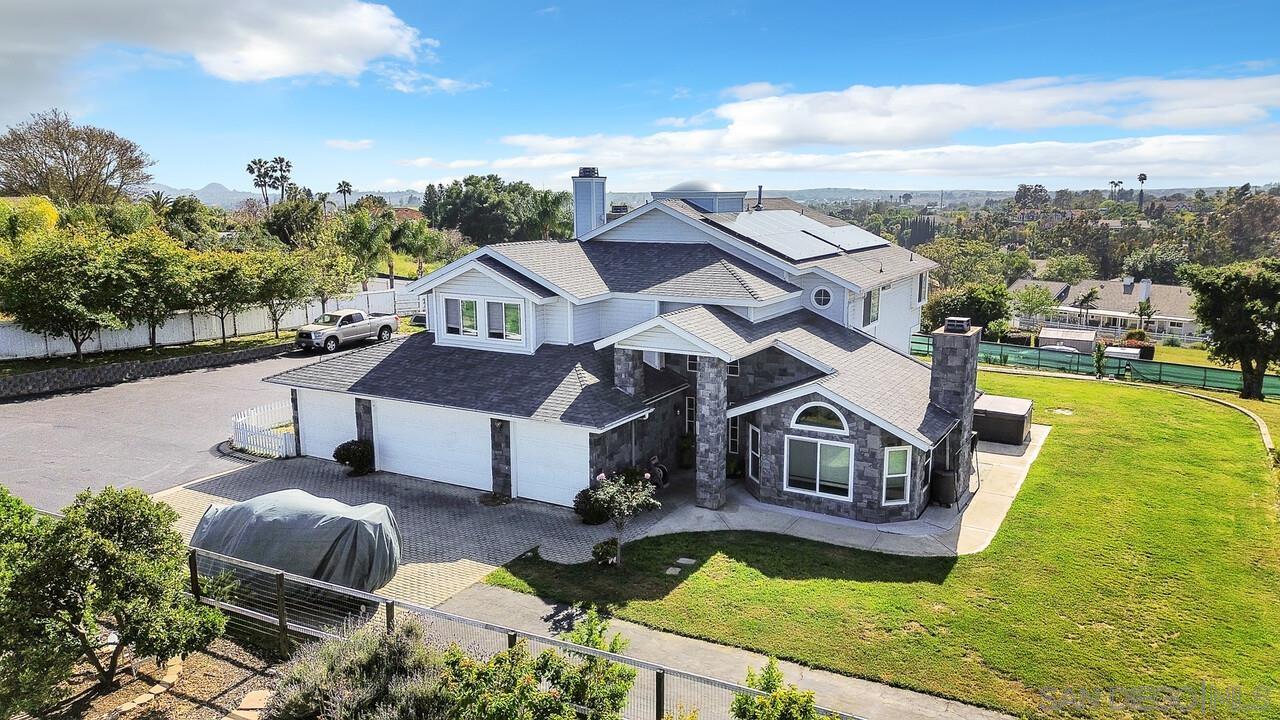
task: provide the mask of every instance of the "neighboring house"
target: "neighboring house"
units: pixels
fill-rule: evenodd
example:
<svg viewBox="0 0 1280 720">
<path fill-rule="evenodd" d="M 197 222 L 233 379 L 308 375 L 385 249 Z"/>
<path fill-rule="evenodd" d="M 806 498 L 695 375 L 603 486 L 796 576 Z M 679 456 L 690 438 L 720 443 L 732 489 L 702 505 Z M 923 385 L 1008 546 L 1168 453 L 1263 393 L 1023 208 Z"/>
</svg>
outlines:
<svg viewBox="0 0 1280 720">
<path fill-rule="evenodd" d="M 1009 288 L 1013 292 L 1029 285 L 1037 285 L 1048 289 L 1058 300 L 1059 306 L 1051 317 L 1043 318 L 1017 318 L 1020 325 L 1034 324 L 1042 320 L 1073 326 L 1086 326 L 1086 310 L 1072 304 L 1091 289 L 1098 288 L 1099 296 L 1093 308 L 1087 311 L 1087 327 L 1095 327 L 1112 334 L 1121 334 L 1128 329 L 1142 328 L 1156 333 L 1197 338 L 1201 336 L 1192 308 L 1194 297 L 1191 291 L 1184 286 L 1154 284 L 1148 279 L 1140 280 L 1128 276 L 1115 280 L 1087 279 L 1075 284 L 1040 280 L 1018 279 Z M 1139 302 L 1145 299 L 1150 301 L 1154 315 L 1144 323 L 1136 312 Z"/>
<path fill-rule="evenodd" d="M 785 199 L 687 184 L 653 195 L 652 201 L 606 222 L 605 182 L 592 167 L 574 177 L 575 239 L 488 245 L 410 284 L 406 291 L 424 295 L 430 331 L 281 373 L 267 380 L 292 387 L 301 453 L 328 459 L 337 444 L 356 437 L 372 441 L 379 469 L 565 506 L 598 474 L 658 461 L 675 470 L 682 444 L 694 455 L 694 481 L 698 505 L 718 509 L 737 476 L 762 501 L 874 522 L 916 519 L 932 499 L 952 503 L 968 494 L 979 329 L 936 334 L 932 369 L 907 354 L 935 263 L 853 226 Z"/>
</svg>

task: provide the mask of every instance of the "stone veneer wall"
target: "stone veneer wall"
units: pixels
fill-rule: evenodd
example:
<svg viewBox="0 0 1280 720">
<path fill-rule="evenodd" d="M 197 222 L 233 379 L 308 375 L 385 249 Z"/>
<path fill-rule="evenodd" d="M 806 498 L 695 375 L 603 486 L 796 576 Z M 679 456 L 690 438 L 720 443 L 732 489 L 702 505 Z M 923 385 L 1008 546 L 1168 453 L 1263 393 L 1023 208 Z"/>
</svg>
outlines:
<svg viewBox="0 0 1280 720">
<path fill-rule="evenodd" d="M 810 365 L 793 356 L 775 348 L 768 348 L 740 360 L 740 373 L 738 377 L 729 377 L 727 381 L 730 402 L 793 384 L 800 381 L 819 377 L 822 373 Z"/>
<path fill-rule="evenodd" d="M 128 361 L 80 367 L 59 368 L 20 374 L 0 378 L 0 399 L 55 393 L 91 387 L 121 383 L 144 378 L 175 374 L 197 369 L 229 365 L 271 357 L 293 348 L 290 343 L 221 353 L 212 352 L 148 361 Z"/>
<path fill-rule="evenodd" d="M 490 423 L 491 435 L 492 479 L 492 494 L 502 497 L 510 497 L 512 488 L 511 441 L 511 425 L 510 421 L 495 418 L 491 418 Z"/>
<path fill-rule="evenodd" d="M 373 467 L 377 468 L 377 449 L 375 442 L 373 423 L 372 400 L 365 398 L 355 398 L 355 407 L 356 439 L 367 442 L 373 448 L 374 460 Z"/>
<path fill-rule="evenodd" d="M 696 382 L 696 505 L 717 510 L 724 505 L 728 481 L 726 475 L 727 443 L 727 363 L 717 358 L 705 357 L 701 360 Z"/>
<path fill-rule="evenodd" d="M 675 469 L 678 435 L 682 420 L 676 414 L 677 407 L 682 407 L 683 394 L 676 394 L 658 401 L 654 406 L 654 410 L 646 420 L 636 420 L 603 433 L 595 433 L 590 436 L 590 457 L 592 477 L 602 472 L 608 474 L 633 466 L 647 468 L 649 459 L 655 455 L 669 468 Z M 635 442 L 634 462 L 632 447 L 633 429 Z"/>
<path fill-rule="evenodd" d="M 743 417 L 742 442 L 747 444 L 749 435 L 748 426 L 753 424 L 761 429 L 760 479 L 758 483 L 748 479 L 745 486 L 761 501 L 783 506 L 870 522 L 890 522 L 917 518 L 929 504 L 929 490 L 921 485 L 928 454 L 913 448 L 909 503 L 885 507 L 881 503 L 884 447 L 908 444 L 866 420 L 838 407 L 850 430 L 847 436 L 791 428 L 791 419 L 800 407 L 815 401 L 827 402 L 820 396 L 813 394 L 760 409 Z M 787 435 L 848 443 L 854 446 L 852 479 L 853 501 L 792 492 L 784 489 L 785 444 Z"/>
</svg>

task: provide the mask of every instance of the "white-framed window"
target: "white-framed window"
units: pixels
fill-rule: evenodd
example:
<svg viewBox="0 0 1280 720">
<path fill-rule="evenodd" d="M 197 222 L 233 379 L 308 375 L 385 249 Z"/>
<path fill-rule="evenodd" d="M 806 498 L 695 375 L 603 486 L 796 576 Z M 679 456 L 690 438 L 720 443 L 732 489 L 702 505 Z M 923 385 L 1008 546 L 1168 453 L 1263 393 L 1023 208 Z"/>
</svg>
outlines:
<svg viewBox="0 0 1280 720">
<path fill-rule="evenodd" d="M 826 308 L 832 303 L 832 292 L 826 287 L 820 286 L 813 289 L 810 295 L 812 304 L 818 308 Z"/>
<path fill-rule="evenodd" d="M 738 360 L 734 360 L 727 363 L 727 377 L 740 377 L 740 365 Z"/>
<path fill-rule="evenodd" d="M 819 402 L 814 402 L 799 408 L 793 416 L 790 426 L 800 429 L 844 435 L 848 434 L 848 428 L 840 412 L 830 405 Z"/>
<path fill-rule="evenodd" d="M 910 472 L 912 448 L 908 446 L 885 447 L 884 454 L 884 463 L 882 505 L 898 505 L 908 503 L 910 491 Z"/>
<path fill-rule="evenodd" d="M 486 305 L 487 309 L 487 334 L 490 339 L 517 341 L 523 341 L 522 322 L 522 303 L 516 302 L 488 301 Z"/>
<path fill-rule="evenodd" d="M 696 431 L 696 398 L 691 395 L 685 397 L 685 434 L 694 434 Z"/>
<path fill-rule="evenodd" d="M 792 436 L 787 436 L 784 457 L 784 488 L 792 492 L 847 500 L 852 498 L 851 473 L 854 449 L 850 444 Z"/>
<path fill-rule="evenodd" d="M 1169 321 L 1168 326 L 1172 329 L 1182 329 L 1184 325 L 1182 321 Z"/>
<path fill-rule="evenodd" d="M 921 484 L 922 493 L 930 486 L 931 482 L 933 459 L 934 452 L 931 448 L 927 453 L 922 475 Z"/>
<path fill-rule="evenodd" d="M 735 455 L 739 453 L 740 423 L 740 416 L 729 417 L 728 426 L 728 452 Z"/>
<path fill-rule="evenodd" d="M 866 327 L 878 321 L 879 315 L 880 293 L 880 289 L 876 288 L 866 293 L 863 299 L 863 309 L 862 326 Z"/>
<path fill-rule="evenodd" d="M 699 370 L 699 357 L 695 355 L 686 355 L 686 371 L 693 373 L 697 373 Z"/>
<path fill-rule="evenodd" d="M 448 334 L 473 337 L 478 335 L 478 322 L 477 301 L 472 299 L 445 298 L 446 332 Z"/>
<path fill-rule="evenodd" d="M 917 303 L 922 304 L 927 301 L 928 293 L 928 273 L 926 272 L 918 275 Z"/>
<path fill-rule="evenodd" d="M 761 436 L 760 429 L 754 425 L 749 425 L 747 473 L 749 478 L 759 481 L 760 475 L 759 470 L 761 454 Z"/>
</svg>

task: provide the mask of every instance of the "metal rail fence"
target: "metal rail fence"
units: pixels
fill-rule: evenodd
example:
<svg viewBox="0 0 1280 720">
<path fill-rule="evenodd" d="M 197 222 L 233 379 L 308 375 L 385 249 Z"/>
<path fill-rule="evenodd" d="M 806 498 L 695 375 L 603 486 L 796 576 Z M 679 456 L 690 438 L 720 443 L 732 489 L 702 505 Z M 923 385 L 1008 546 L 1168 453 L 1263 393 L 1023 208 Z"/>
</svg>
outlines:
<svg viewBox="0 0 1280 720">
<path fill-rule="evenodd" d="M 1108 357 L 1104 359 L 1103 372 L 1107 376 L 1144 382 L 1238 392 L 1243 388 L 1240 370 L 1135 359 Z M 1086 375 L 1094 375 L 1096 371 L 1092 355 L 1087 353 L 1074 353 L 983 341 L 979 348 L 979 361 L 988 364 L 1013 366 L 1039 370 Z M 932 354 L 932 338 L 924 335 L 912 335 L 911 354 L 927 356 Z M 1268 374 L 1264 377 L 1263 388 L 1267 395 L 1280 394 L 1280 376 Z"/>
<path fill-rule="evenodd" d="M 744 686 L 544 636 L 448 613 L 435 609 L 300 576 L 193 547 L 189 555 L 191 593 L 201 602 L 227 612 L 233 629 L 256 635 L 260 640 L 273 643 L 286 656 L 299 642 L 338 638 L 367 623 L 378 623 L 392 629 L 400 618 L 410 615 L 421 619 L 427 628 L 430 646 L 444 649 L 454 645 L 473 657 L 488 658 L 524 640 L 534 654 L 551 648 L 572 657 L 598 657 L 634 668 L 637 672 L 622 715 L 629 720 L 661 720 L 669 714 L 697 711 L 700 720 L 731 720 L 730 706 L 736 696 L 765 694 Z M 822 708 L 822 712 L 843 720 L 865 720 L 859 716 Z"/>
<path fill-rule="evenodd" d="M 259 456 L 273 458 L 291 457 L 296 454 L 296 430 L 293 426 L 292 405 L 290 401 L 277 401 L 272 403 L 248 409 L 233 416 L 231 442 L 234 448 Z"/>
</svg>

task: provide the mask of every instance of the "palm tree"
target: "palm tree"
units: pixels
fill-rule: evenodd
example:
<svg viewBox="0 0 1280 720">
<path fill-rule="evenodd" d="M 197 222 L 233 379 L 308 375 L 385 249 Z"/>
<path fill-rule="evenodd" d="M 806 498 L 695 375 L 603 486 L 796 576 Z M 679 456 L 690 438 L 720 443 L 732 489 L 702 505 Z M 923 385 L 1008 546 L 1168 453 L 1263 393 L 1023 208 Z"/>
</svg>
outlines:
<svg viewBox="0 0 1280 720">
<path fill-rule="evenodd" d="M 352 184 L 348 181 L 343 180 L 338 183 L 336 190 L 336 192 L 342 196 L 343 200 L 343 209 L 347 210 L 347 198 L 353 191 Z"/>
<path fill-rule="evenodd" d="M 1138 199 L 1139 211 L 1145 213 L 1144 206 L 1144 185 L 1148 177 L 1145 173 L 1138 173 L 1137 179 L 1140 184 L 1140 189 Z"/>
<path fill-rule="evenodd" d="M 529 214 L 526 220 L 526 237 L 549 240 L 553 237 L 563 238 L 572 235 L 572 218 L 569 211 L 571 196 L 567 191 L 537 191 L 530 200 Z"/>
<path fill-rule="evenodd" d="M 1149 322 L 1157 312 L 1149 299 L 1145 299 L 1138 302 L 1134 312 L 1140 319 L 1141 328 L 1145 331 Z"/>
<path fill-rule="evenodd" d="M 1115 180 L 1117 190 L 1116 191 L 1116 196 L 1115 198 L 1118 202 L 1119 198 L 1118 192 L 1119 193 L 1123 185 L 1124 184 L 1122 180 Z"/>
<path fill-rule="evenodd" d="M 262 193 L 264 204 L 269 208 L 269 199 L 267 193 L 267 189 L 271 184 L 271 167 L 265 159 L 258 158 L 250 161 L 245 170 L 254 178 L 253 183 L 254 187 L 259 189 Z"/>
<path fill-rule="evenodd" d="M 173 199 L 158 190 L 156 190 L 143 196 L 142 201 L 151 207 L 153 211 L 157 216 L 162 218 L 167 210 L 173 204 Z"/>
<path fill-rule="evenodd" d="M 368 278 L 382 262 L 390 262 L 393 256 L 390 242 L 391 226 L 383 216 L 371 216 L 366 210 L 359 210 L 347 216 L 341 237 L 344 248 L 356 261 L 361 272 L 363 290 L 368 291 Z"/>
<path fill-rule="evenodd" d="M 398 224 L 392 232 L 390 241 L 393 248 L 407 254 L 415 259 L 417 263 L 417 277 L 422 277 L 424 273 L 424 265 L 427 257 L 435 257 L 443 238 L 440 232 L 431 228 L 425 219 L 406 220 Z"/>
<path fill-rule="evenodd" d="M 270 187 L 280 190 L 280 201 L 285 200 L 285 193 L 290 184 L 292 163 L 282 156 L 277 156 L 270 161 Z"/>
<path fill-rule="evenodd" d="M 1074 307 L 1083 310 L 1083 324 L 1088 327 L 1089 313 L 1091 310 L 1096 308 L 1098 300 L 1100 299 L 1100 292 L 1097 287 L 1093 287 L 1086 292 L 1080 294 L 1071 304 Z"/>
</svg>

